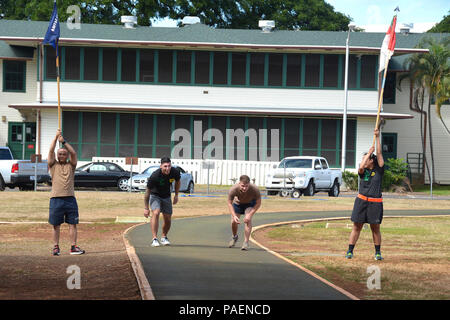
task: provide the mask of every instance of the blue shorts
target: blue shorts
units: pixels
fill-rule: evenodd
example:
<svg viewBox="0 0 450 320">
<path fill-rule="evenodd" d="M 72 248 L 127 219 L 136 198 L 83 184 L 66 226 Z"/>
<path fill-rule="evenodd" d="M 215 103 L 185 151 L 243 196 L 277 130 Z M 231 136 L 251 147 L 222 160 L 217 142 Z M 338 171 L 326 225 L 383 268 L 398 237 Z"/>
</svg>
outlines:
<svg viewBox="0 0 450 320">
<path fill-rule="evenodd" d="M 72 196 L 67 197 L 54 197 L 50 199 L 49 218 L 48 222 L 52 225 L 56 226 L 60 225 L 65 222 L 69 224 L 79 224 L 79 219 L 78 208 L 76 199 Z"/>
<path fill-rule="evenodd" d="M 245 210 L 250 207 L 254 207 L 256 204 L 256 200 L 252 200 L 250 203 L 242 204 L 236 204 L 234 203 L 232 204 L 235 212 L 237 214 L 245 214 Z"/>
</svg>

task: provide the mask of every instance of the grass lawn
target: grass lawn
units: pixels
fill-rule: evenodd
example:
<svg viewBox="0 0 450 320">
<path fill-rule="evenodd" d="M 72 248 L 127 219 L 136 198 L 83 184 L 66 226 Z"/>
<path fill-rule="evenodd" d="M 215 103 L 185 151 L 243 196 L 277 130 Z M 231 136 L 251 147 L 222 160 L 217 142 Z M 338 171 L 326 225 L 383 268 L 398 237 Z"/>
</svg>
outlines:
<svg viewBox="0 0 450 320">
<path fill-rule="evenodd" d="M 450 195 L 450 185 L 435 185 L 437 186 L 433 186 L 433 195 L 448 196 Z M 430 194 L 430 185 L 416 185 L 418 186 L 413 186 L 413 191 L 416 192 L 422 192 Z"/>
<path fill-rule="evenodd" d="M 292 224 L 268 228 L 255 232 L 255 239 L 267 247 L 285 256 L 362 299 L 433 299 L 446 300 L 450 299 L 450 272 L 448 267 L 450 260 L 450 217 L 407 218 L 385 218 L 381 226 L 382 236 L 382 253 L 385 259 L 381 261 L 374 261 L 374 248 L 370 228 L 363 229 L 354 251 L 354 258 L 350 260 L 344 258 L 351 229 L 346 228 L 346 224 L 352 225 L 350 220 L 329 222 L 336 227 L 326 228 L 327 222 Z M 381 274 L 381 289 L 367 289 L 368 267 L 373 266 L 379 266 Z"/>
</svg>

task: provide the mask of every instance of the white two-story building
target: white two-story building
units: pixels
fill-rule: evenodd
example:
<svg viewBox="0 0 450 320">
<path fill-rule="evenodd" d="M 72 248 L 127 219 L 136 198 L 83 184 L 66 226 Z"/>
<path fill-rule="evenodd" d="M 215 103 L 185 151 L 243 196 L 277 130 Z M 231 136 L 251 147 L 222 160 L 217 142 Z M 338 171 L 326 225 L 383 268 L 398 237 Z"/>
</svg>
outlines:
<svg viewBox="0 0 450 320">
<path fill-rule="evenodd" d="M 176 153 L 176 158 L 195 159 L 203 158 L 252 161 L 276 161 L 286 156 L 301 155 L 314 155 L 326 157 L 331 166 L 339 169 L 341 161 L 344 96 L 345 46 L 347 32 L 234 30 L 216 29 L 198 23 L 177 28 L 141 27 L 127 28 L 123 26 L 81 24 L 81 29 L 69 29 L 62 23 L 59 43 L 61 71 L 60 95 L 62 112 L 62 128 L 64 136 L 77 150 L 80 160 L 89 161 L 94 157 L 124 157 L 155 158 Z M 27 157 L 33 153 L 47 154 L 50 143 L 58 127 L 58 102 L 54 47 L 41 45 L 49 22 L 0 20 L 0 145 L 9 145 L 17 157 Z M 346 167 L 353 170 L 372 143 L 378 104 L 380 78 L 378 71 L 378 56 L 384 33 L 359 33 L 351 33 L 350 44 L 347 120 Z M 395 73 L 405 71 L 394 69 L 389 74 L 383 110 L 383 147 L 387 157 L 406 157 L 406 153 L 421 153 L 418 115 L 409 109 L 410 99 L 409 83 L 405 81 L 401 92 L 394 89 Z M 446 165 L 450 160 L 449 141 L 437 123 L 433 127 L 436 149 L 436 167 L 441 183 L 450 183 L 450 172 Z M 423 34 L 398 34 L 395 55 L 400 56 L 425 51 L 415 48 Z M 242 143 L 236 140 L 240 129 L 247 134 Z M 450 114 L 443 107 L 443 116 L 450 122 Z"/>
</svg>

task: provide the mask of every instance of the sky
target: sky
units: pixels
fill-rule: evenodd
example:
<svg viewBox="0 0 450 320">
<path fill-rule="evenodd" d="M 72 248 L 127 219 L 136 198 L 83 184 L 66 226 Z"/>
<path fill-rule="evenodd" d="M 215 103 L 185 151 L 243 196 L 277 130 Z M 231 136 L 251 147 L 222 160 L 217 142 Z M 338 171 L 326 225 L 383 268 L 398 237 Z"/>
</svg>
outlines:
<svg viewBox="0 0 450 320">
<path fill-rule="evenodd" d="M 350 16 L 358 27 L 365 27 L 367 32 L 384 32 L 389 25 L 394 14 L 394 9 L 398 6 L 400 10 L 397 16 L 398 26 L 403 23 L 414 23 L 414 27 L 410 30 L 413 32 L 423 32 L 430 28 L 436 23 L 441 21 L 445 15 L 447 15 L 450 9 L 450 0 L 324 0 L 328 3 L 333 6 L 335 11 L 343 13 Z M 177 21 L 166 19 L 153 22 L 153 26 L 168 27 L 176 27 Z"/>
</svg>

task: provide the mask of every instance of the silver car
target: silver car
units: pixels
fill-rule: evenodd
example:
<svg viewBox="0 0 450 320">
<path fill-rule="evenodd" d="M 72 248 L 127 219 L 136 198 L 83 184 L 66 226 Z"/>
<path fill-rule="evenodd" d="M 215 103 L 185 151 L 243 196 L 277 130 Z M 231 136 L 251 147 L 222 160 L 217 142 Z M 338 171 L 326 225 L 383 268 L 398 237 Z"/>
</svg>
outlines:
<svg viewBox="0 0 450 320">
<path fill-rule="evenodd" d="M 132 177 L 132 191 L 141 191 L 146 190 L 148 178 L 150 177 L 153 172 L 161 167 L 157 165 L 148 167 L 139 174 Z M 179 166 L 173 165 L 172 166 L 180 171 L 180 191 L 193 194 L 194 190 L 194 185 L 193 178 L 192 174 L 187 172 Z M 175 182 L 172 183 L 171 191 L 175 190 L 174 189 Z M 130 186 L 130 182 L 128 178 L 127 184 Z"/>
</svg>

